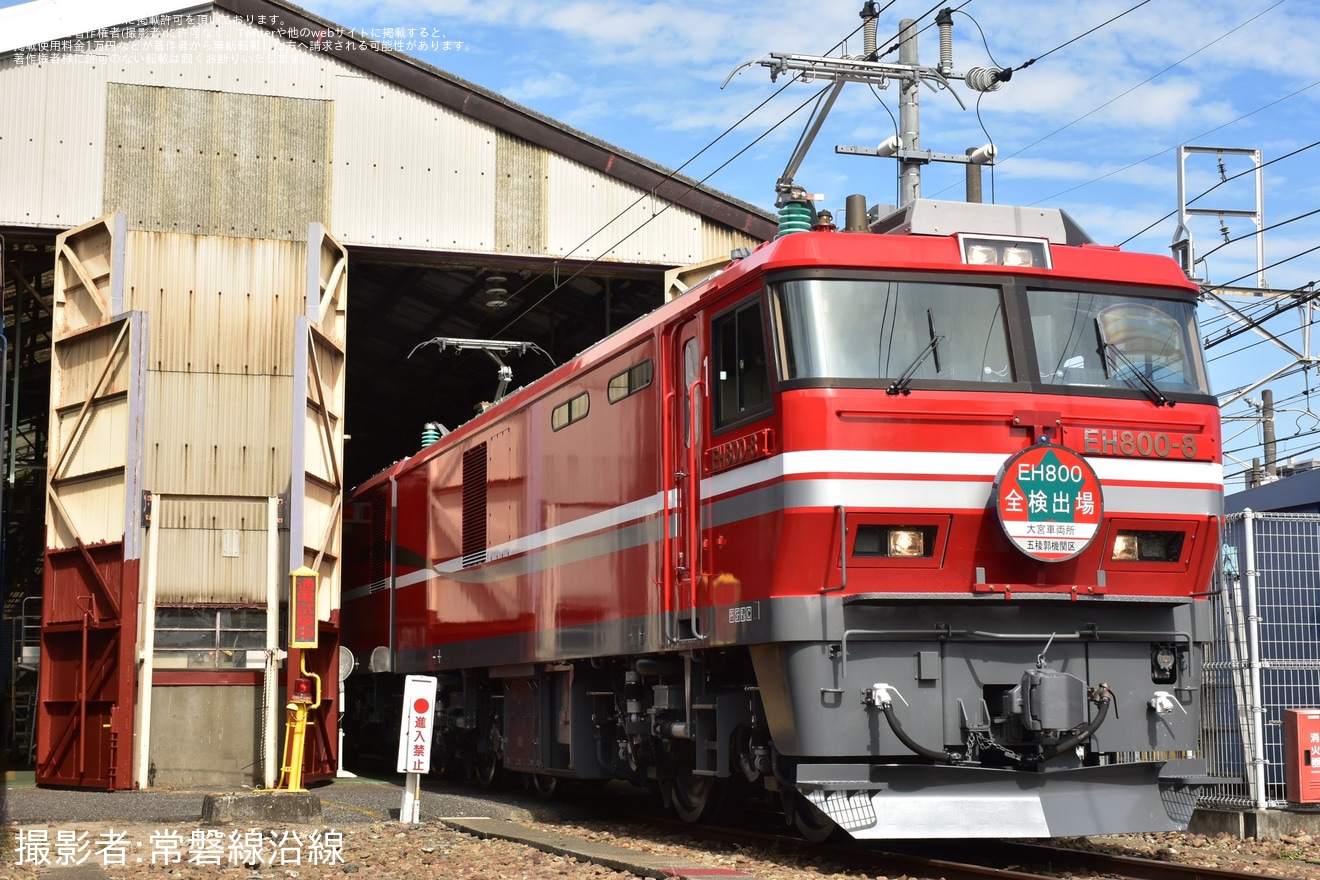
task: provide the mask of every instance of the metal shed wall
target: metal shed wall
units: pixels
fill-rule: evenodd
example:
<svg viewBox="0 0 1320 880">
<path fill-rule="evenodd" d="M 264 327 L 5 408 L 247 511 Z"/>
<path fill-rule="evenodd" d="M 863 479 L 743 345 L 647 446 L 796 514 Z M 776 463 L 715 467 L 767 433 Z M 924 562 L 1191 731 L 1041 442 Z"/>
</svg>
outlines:
<svg viewBox="0 0 1320 880">
<path fill-rule="evenodd" d="M 150 30 L 123 28 L 115 46 L 76 57 L 83 63 L 0 61 L 0 224 L 65 228 L 119 210 L 129 215 L 133 229 L 301 239 L 310 221 L 321 221 L 345 245 L 598 259 L 671 265 L 728 254 L 702 251 L 712 237 L 754 246 L 756 240 L 544 148 L 524 141 L 327 53 L 315 52 L 213 7 L 209 12 Z M 639 222 L 659 217 L 625 239 Z"/>
<path fill-rule="evenodd" d="M 306 244 L 302 242 L 132 231 L 127 234 L 125 297 L 131 307 L 152 315 L 149 343 L 143 486 L 172 498 L 161 521 L 157 603 L 265 603 L 266 593 L 265 499 L 289 491 L 292 469 L 292 431 L 296 318 L 305 308 Z"/>
<path fill-rule="evenodd" d="M 38 226 L 68 228 L 101 216 L 104 142 L 106 107 L 106 64 L 19 66 L 10 58 L 0 60 L 0 225 Z"/>
<path fill-rule="evenodd" d="M 374 77 L 343 76 L 336 79 L 333 91 L 337 122 L 334 132 L 334 200 L 331 227 L 345 244 L 490 252 L 493 248 L 495 201 L 495 131 L 485 125 L 475 124 L 458 113 L 422 99 L 395 85 Z"/>
</svg>

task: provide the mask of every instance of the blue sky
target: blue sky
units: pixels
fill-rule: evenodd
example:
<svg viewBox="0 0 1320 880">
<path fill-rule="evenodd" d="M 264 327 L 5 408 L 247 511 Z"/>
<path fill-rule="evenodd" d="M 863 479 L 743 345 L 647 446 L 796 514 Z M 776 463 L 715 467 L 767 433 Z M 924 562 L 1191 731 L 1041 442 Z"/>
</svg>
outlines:
<svg viewBox="0 0 1320 880">
<path fill-rule="evenodd" d="M 1320 58 L 1313 41 L 1320 28 L 1320 4 L 1310 0 L 977 0 L 929 4 L 922 0 L 880 0 L 879 45 L 889 47 L 904 16 L 930 25 L 934 9 L 955 7 L 953 57 L 958 72 L 974 66 L 1021 67 L 1001 91 L 980 95 L 956 84 L 967 111 L 947 92 L 921 91 L 922 147 L 950 154 L 994 141 L 999 164 L 983 178 L 987 201 L 1064 208 L 1099 242 L 1167 255 L 1175 224 L 1178 144 L 1262 151 L 1265 246 L 1268 285 L 1290 291 L 1320 278 L 1320 232 L 1320 184 L 1320 80 Z M 546 0 L 419 0 L 415 2 L 301 1 L 310 12 L 357 31 L 415 29 L 441 35 L 443 48 L 409 54 L 580 130 L 765 208 L 773 207 L 774 188 L 805 122 L 805 111 L 777 125 L 819 90 L 820 85 L 772 83 L 764 67 L 743 65 L 772 51 L 822 55 L 846 37 L 848 52 L 861 52 L 861 0 L 737 0 Z M 883 91 L 848 85 L 795 179 L 838 214 L 848 193 L 865 193 L 870 203 L 895 201 L 895 167 L 891 160 L 835 155 L 834 145 L 874 146 L 893 133 L 898 93 L 893 84 Z M 1231 243 L 1225 244 L 1218 216 L 1191 222 L 1198 254 L 1209 254 L 1199 273 L 1211 283 L 1254 286 L 1256 248 L 1250 219 L 1224 217 Z M 1320 458 L 1320 415 L 1310 416 L 1310 388 L 1320 396 L 1320 377 L 1297 374 L 1273 381 L 1281 457 Z M 1293 357 L 1249 332 L 1210 349 L 1212 378 L 1221 396 L 1286 367 Z M 1260 439 L 1259 422 L 1231 420 L 1225 423 L 1229 490 Z M 1254 177 L 1249 173 L 1215 188 L 1195 206 L 1248 211 L 1255 207 Z M 962 199 L 963 167 L 932 165 L 922 175 L 923 196 Z M 1187 161 L 1189 199 L 1221 182 L 1218 160 L 1212 154 Z M 1302 350 L 1300 312 L 1289 308 L 1265 328 Z M 934 27 L 920 36 L 920 61 L 933 65 L 939 57 Z M 1202 330 L 1212 336 L 1229 326 L 1212 308 L 1203 308 Z M 1250 171 L 1249 159 L 1225 156 L 1224 175 Z M 1229 420 L 1253 414 L 1241 400 L 1224 408 Z M 1234 300 L 1256 311 L 1274 304 Z"/>
</svg>

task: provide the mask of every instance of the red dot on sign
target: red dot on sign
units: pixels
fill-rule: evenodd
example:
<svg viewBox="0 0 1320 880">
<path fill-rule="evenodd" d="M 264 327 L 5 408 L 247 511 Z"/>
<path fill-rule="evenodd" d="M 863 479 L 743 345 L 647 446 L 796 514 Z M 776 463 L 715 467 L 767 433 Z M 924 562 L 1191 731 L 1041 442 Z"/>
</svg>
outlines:
<svg viewBox="0 0 1320 880">
<path fill-rule="evenodd" d="M 414 703 L 413 707 L 416 714 L 424 714 L 428 712 L 430 707 L 429 701 L 424 698 L 418 698 Z"/>
</svg>

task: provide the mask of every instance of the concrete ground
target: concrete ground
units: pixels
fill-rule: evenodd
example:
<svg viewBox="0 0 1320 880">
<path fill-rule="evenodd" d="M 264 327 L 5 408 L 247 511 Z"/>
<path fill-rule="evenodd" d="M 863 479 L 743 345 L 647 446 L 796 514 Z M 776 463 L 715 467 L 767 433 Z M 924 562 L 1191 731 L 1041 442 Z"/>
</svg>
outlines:
<svg viewBox="0 0 1320 880">
<path fill-rule="evenodd" d="M 9 771 L 0 790 L 0 820 L 17 824 L 93 822 L 172 823 L 200 823 L 208 796 L 234 795 L 239 799 L 256 797 L 249 791 L 185 791 L 161 790 L 104 792 L 73 789 L 37 788 L 32 771 Z M 341 828 L 398 818 L 403 795 L 402 774 L 369 777 L 343 778 L 311 788 L 307 794 L 320 800 L 319 824 Z M 516 819 L 529 815 L 517 792 L 483 792 L 474 787 L 423 781 L 420 810 L 424 816 L 484 817 L 498 819 Z"/>
</svg>

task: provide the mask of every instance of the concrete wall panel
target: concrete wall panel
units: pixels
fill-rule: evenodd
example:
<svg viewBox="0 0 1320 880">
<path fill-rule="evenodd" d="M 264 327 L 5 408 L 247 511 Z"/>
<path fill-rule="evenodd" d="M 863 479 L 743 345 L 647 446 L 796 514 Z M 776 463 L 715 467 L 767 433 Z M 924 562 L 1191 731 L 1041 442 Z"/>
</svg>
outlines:
<svg viewBox="0 0 1320 880">
<path fill-rule="evenodd" d="M 148 778 L 152 788 L 230 788 L 261 782 L 260 765 L 254 759 L 259 754 L 261 687 L 209 687 L 157 686 L 152 690 L 151 751 Z M 207 724 L 196 723 L 205 717 Z"/>
<path fill-rule="evenodd" d="M 330 102 L 267 96 L 112 83 L 106 89 L 108 149 L 105 156 L 105 212 L 124 211 L 134 229 L 292 240 L 305 239 L 307 223 L 328 217 L 331 113 Z"/>
<path fill-rule="evenodd" d="M 548 210 L 548 152 L 504 133 L 498 133 L 496 145 L 496 174 L 495 247 L 498 252 L 540 256 L 546 253 Z"/>
</svg>

